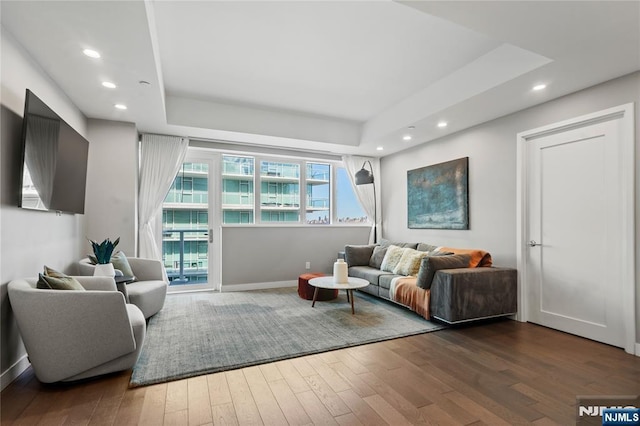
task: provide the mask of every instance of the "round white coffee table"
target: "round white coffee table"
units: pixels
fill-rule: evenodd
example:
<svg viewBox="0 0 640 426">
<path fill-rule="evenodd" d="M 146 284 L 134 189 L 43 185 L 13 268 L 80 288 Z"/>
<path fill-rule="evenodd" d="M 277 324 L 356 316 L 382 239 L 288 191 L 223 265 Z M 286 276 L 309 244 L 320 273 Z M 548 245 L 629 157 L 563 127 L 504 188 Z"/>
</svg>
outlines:
<svg viewBox="0 0 640 426">
<path fill-rule="evenodd" d="M 355 277 L 348 277 L 348 283 L 335 283 L 332 275 L 323 277 L 318 277 L 310 279 L 308 282 L 311 286 L 315 287 L 312 305 L 314 308 L 319 288 L 328 289 L 346 290 L 347 294 L 347 301 L 351 303 L 352 314 L 354 314 L 354 305 L 353 290 L 366 287 L 370 284 L 367 280 Z"/>
</svg>

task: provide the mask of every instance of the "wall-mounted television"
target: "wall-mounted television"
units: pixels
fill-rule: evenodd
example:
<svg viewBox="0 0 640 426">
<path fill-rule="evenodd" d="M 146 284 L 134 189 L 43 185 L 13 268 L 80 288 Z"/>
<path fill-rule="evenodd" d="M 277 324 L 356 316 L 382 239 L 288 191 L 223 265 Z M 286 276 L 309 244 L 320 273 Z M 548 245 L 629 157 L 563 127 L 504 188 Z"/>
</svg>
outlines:
<svg viewBox="0 0 640 426">
<path fill-rule="evenodd" d="M 44 210 L 83 214 L 84 210 L 87 167 L 89 142 L 63 120 L 59 116 L 31 91 L 27 89 L 26 94 L 22 133 L 22 162 L 20 207 L 29 209 Z"/>
</svg>

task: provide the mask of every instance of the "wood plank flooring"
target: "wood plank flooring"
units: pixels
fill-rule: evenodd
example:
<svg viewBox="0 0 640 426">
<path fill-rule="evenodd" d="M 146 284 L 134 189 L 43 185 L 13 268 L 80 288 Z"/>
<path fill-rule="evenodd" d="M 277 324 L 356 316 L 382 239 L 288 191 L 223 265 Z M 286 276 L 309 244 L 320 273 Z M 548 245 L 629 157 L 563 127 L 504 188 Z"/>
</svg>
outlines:
<svg viewBox="0 0 640 426">
<path fill-rule="evenodd" d="M 235 370 L 128 390 L 130 371 L 72 385 L 41 385 L 29 369 L 1 393 L 1 425 L 275 425 L 462 425 L 575 424 L 576 395 L 640 395 L 640 358 L 629 355 L 622 350 L 535 325 L 506 320 L 473 325 Z"/>
</svg>

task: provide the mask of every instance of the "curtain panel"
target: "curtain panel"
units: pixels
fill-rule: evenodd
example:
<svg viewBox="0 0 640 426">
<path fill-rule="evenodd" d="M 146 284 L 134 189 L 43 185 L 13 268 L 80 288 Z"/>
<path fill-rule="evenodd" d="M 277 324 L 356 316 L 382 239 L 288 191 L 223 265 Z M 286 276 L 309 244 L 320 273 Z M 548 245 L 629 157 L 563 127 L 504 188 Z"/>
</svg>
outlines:
<svg viewBox="0 0 640 426">
<path fill-rule="evenodd" d="M 139 256 L 145 258 L 162 260 L 162 254 L 161 241 L 157 240 L 154 232 L 159 211 L 166 196 L 184 160 L 189 144 L 188 138 L 160 135 L 143 134 L 141 141 L 141 156 L 139 194 Z"/>
</svg>

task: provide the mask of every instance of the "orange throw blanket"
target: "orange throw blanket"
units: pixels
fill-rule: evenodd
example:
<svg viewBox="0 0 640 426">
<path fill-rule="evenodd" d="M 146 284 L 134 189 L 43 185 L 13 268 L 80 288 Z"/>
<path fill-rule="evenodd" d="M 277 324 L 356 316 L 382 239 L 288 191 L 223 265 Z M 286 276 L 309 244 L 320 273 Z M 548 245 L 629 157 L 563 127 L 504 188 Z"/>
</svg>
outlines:
<svg viewBox="0 0 640 426">
<path fill-rule="evenodd" d="M 439 247 L 438 249 L 441 251 L 451 252 L 455 254 L 467 254 L 471 256 L 469 267 L 490 267 L 492 264 L 492 259 L 490 253 L 483 250 L 473 249 L 462 249 L 447 247 Z"/>
<path fill-rule="evenodd" d="M 392 300 L 408 307 L 429 321 L 430 318 L 430 312 L 429 308 L 430 296 L 430 290 L 426 290 L 416 286 L 417 277 L 409 277 L 400 277 L 396 278 L 391 282 L 390 295 Z"/>
</svg>

